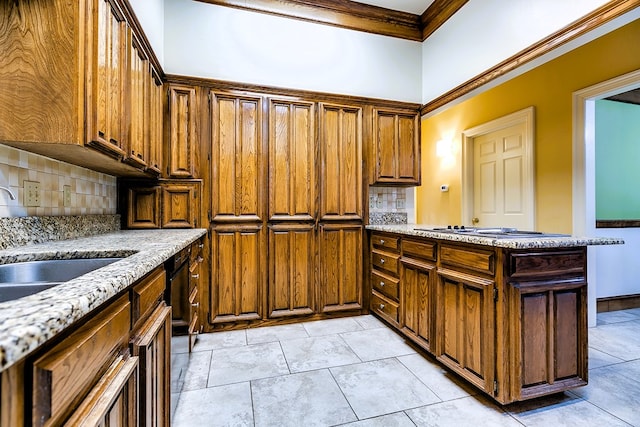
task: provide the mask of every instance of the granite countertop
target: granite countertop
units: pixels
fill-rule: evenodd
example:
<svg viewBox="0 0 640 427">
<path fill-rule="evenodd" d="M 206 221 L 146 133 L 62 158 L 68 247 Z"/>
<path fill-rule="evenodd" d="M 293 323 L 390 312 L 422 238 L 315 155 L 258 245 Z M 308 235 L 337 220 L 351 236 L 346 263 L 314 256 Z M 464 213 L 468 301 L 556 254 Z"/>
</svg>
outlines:
<svg viewBox="0 0 640 427">
<path fill-rule="evenodd" d="M 0 264 L 43 259 L 57 259 L 107 257 L 127 257 L 121 260 L 39 293 L 15 300 L 0 303 L 0 372 L 23 358 L 70 325 L 134 283 L 182 249 L 188 246 L 206 233 L 206 229 L 183 229 L 179 230 L 127 230 L 80 238 L 17 247 L 0 251 Z"/>
<path fill-rule="evenodd" d="M 393 225 L 390 224 L 386 225 L 366 225 L 367 230 L 379 231 L 419 237 L 432 238 L 450 241 L 513 249 L 528 249 L 569 247 L 595 245 L 605 245 L 624 244 L 624 240 L 620 238 L 596 237 L 556 236 L 547 236 L 543 235 L 534 237 L 519 238 L 515 237 L 501 238 L 477 236 L 424 230 L 439 227 L 430 225 L 418 224 L 413 224 Z"/>
</svg>

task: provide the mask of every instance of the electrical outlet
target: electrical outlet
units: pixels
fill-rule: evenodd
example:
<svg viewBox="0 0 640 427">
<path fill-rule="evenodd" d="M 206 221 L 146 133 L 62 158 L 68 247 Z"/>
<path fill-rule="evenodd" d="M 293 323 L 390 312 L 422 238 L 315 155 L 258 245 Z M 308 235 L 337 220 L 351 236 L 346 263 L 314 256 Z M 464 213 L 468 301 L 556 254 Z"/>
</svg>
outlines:
<svg viewBox="0 0 640 427">
<path fill-rule="evenodd" d="M 27 207 L 37 207 L 41 206 L 41 188 L 39 182 L 29 181 L 24 180 L 24 205 Z"/>
<path fill-rule="evenodd" d="M 64 185 L 63 188 L 63 207 L 70 207 L 71 205 L 71 186 L 69 185 Z"/>
</svg>

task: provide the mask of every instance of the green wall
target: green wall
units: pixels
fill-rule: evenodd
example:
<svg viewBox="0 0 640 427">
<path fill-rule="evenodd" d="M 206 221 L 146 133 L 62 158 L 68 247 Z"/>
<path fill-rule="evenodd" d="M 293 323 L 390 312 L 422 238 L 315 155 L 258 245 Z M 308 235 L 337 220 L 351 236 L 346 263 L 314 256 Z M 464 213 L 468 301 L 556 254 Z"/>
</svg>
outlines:
<svg viewBox="0 0 640 427">
<path fill-rule="evenodd" d="M 596 216 L 597 220 L 611 220 L 640 219 L 640 105 L 630 104 L 606 100 L 597 100 L 595 109 L 596 125 Z"/>
</svg>

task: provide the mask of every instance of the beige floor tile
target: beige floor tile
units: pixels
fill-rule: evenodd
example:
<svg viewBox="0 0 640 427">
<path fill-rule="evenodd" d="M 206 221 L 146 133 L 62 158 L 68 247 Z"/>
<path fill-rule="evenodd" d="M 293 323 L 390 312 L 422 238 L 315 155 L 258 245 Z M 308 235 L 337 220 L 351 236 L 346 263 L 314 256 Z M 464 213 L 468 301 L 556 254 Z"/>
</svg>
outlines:
<svg viewBox="0 0 640 427">
<path fill-rule="evenodd" d="M 255 422 L 255 426 L 294 427 L 328 426 L 346 423 L 357 419 L 328 370 L 320 370 L 252 381 L 252 388 Z"/>
<path fill-rule="evenodd" d="M 439 398 L 402 364 L 395 358 L 378 360 L 358 364 L 332 368 L 330 370 L 359 419 L 364 419 L 438 402 L 440 402 Z"/>
</svg>

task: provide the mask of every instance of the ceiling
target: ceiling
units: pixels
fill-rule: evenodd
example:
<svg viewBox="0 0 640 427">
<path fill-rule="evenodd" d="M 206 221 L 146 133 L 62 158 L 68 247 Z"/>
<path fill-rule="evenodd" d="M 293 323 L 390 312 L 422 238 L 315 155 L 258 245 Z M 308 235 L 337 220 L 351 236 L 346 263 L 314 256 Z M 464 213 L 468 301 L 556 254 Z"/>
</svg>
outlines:
<svg viewBox="0 0 640 427">
<path fill-rule="evenodd" d="M 633 90 L 616 95 L 604 99 L 621 102 L 640 105 L 640 89 Z"/>
<path fill-rule="evenodd" d="M 370 5 L 415 14 L 420 15 L 436 0 L 359 0 L 356 2 Z"/>
</svg>

